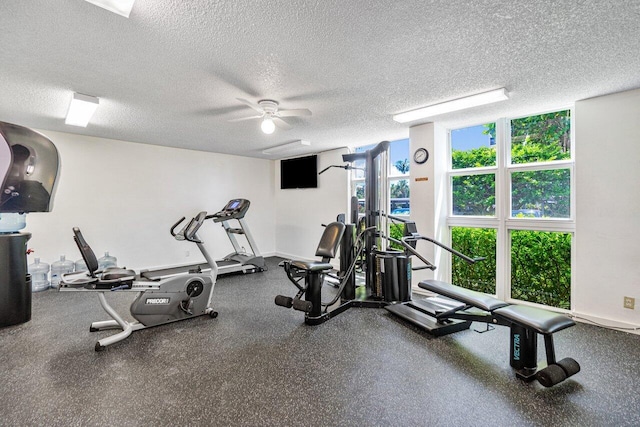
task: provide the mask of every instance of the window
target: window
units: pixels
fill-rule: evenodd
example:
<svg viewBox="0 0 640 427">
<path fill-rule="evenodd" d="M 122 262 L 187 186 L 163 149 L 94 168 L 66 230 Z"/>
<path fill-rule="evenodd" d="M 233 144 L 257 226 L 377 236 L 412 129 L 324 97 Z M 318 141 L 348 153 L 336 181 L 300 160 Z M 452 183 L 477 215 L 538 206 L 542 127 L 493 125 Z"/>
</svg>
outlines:
<svg viewBox="0 0 640 427">
<path fill-rule="evenodd" d="M 495 217 L 495 173 L 490 174 L 464 175 L 455 176 L 451 177 L 453 215 L 488 216 Z"/>
<path fill-rule="evenodd" d="M 488 216 L 495 217 L 496 178 L 497 162 L 495 139 L 492 135 L 495 131 L 495 123 L 488 124 L 450 131 L 451 159 L 451 169 L 457 172 L 451 174 L 452 198 L 451 202 L 453 215 L 476 216 Z"/>
<path fill-rule="evenodd" d="M 492 228 L 452 227 L 451 231 L 452 241 L 452 247 L 466 254 L 476 254 L 480 253 L 486 258 L 484 261 L 473 264 L 469 264 L 458 257 L 452 257 L 452 283 L 473 290 L 490 294 L 496 294 L 496 252 L 497 230 Z"/>
<path fill-rule="evenodd" d="M 566 309 L 570 309 L 571 269 L 571 252 L 575 224 L 572 206 L 574 166 L 571 143 L 571 110 L 554 112 L 511 119 L 503 119 L 482 125 L 453 130 L 449 132 L 450 156 L 449 182 L 450 186 L 450 208 L 448 220 L 453 248 L 471 255 L 488 257 L 486 261 L 470 266 L 453 258 L 452 267 L 452 280 L 455 284 L 484 292 L 497 294 L 499 298 L 514 299 Z"/>
<path fill-rule="evenodd" d="M 570 309 L 571 273 L 571 233 L 533 231 L 527 230 L 511 230 L 511 294 L 512 298 L 566 309 Z"/>
<path fill-rule="evenodd" d="M 554 169 L 552 170 L 524 171 L 511 172 L 511 217 L 552 218 L 570 218 L 570 169 Z"/>
<path fill-rule="evenodd" d="M 410 165 L 409 146 L 409 139 L 401 139 L 403 140 L 391 141 L 389 148 L 389 172 L 388 183 L 390 191 L 390 211 L 391 215 L 406 216 L 410 215 L 410 190 L 409 169 Z M 360 213 L 364 213 L 364 201 L 365 191 L 364 174 L 362 170 L 356 169 L 352 175 L 352 195 L 358 196 Z M 373 148 L 376 144 L 356 148 L 356 152 L 362 152 Z M 357 161 L 352 165 L 357 168 L 364 168 L 364 161 Z"/>
<path fill-rule="evenodd" d="M 452 130 L 450 134 L 452 157 L 452 169 L 466 169 L 492 166 L 496 166 L 495 133 L 495 122 L 490 124 L 475 126 L 462 129 Z"/>
</svg>

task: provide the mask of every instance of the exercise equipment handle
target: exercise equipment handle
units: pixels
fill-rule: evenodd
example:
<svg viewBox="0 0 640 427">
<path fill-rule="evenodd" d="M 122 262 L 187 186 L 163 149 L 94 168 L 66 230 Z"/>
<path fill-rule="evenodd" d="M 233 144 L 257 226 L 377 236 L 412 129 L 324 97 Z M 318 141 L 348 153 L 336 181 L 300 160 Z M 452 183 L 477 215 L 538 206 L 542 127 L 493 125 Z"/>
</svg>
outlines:
<svg viewBox="0 0 640 427">
<path fill-rule="evenodd" d="M 191 236 L 195 236 L 195 232 L 191 233 L 189 231 L 193 224 L 196 220 L 196 218 L 193 218 L 185 228 L 184 237 L 184 239 L 190 242 L 197 243 L 202 243 L 202 241 Z"/>
<path fill-rule="evenodd" d="M 367 228 L 366 228 L 361 232 L 357 235 L 356 240 L 361 240 L 365 233 L 377 230 L 377 226 L 371 226 Z"/>
<path fill-rule="evenodd" d="M 486 257 L 476 257 L 472 258 L 444 244 L 434 239 L 420 235 L 416 235 L 412 236 L 408 236 L 405 240 L 412 241 L 421 240 L 425 240 L 430 242 L 446 250 L 456 256 L 460 257 L 465 261 L 471 264 L 475 264 L 477 262 L 482 261 L 486 259 Z"/>
<path fill-rule="evenodd" d="M 389 215 L 385 215 L 385 216 L 393 221 L 399 222 L 402 223 L 407 223 L 411 222 L 410 220 L 403 218 L 397 217 L 399 216 Z"/>
<path fill-rule="evenodd" d="M 171 227 L 170 232 L 173 237 L 176 237 L 177 233 L 174 232 L 174 231 L 178 225 L 179 225 L 187 218 L 183 217 L 178 221 Z"/>
<path fill-rule="evenodd" d="M 432 265 L 423 265 L 425 266 L 411 267 L 412 271 L 416 271 L 421 270 L 428 269 L 433 271 L 436 270 L 436 267 Z"/>
<path fill-rule="evenodd" d="M 203 242 L 196 236 L 197 232 L 204 221 L 206 219 L 207 213 L 204 211 L 199 213 L 196 217 L 192 218 L 191 220 L 181 233 L 184 235 L 185 240 L 199 244 Z"/>
<path fill-rule="evenodd" d="M 318 175 L 319 175 L 327 171 L 328 169 L 333 168 L 341 168 L 347 170 L 364 170 L 364 168 L 359 168 L 349 165 L 330 165 L 319 172 Z"/>
<path fill-rule="evenodd" d="M 434 265 L 420 254 L 411 246 L 404 240 L 409 240 L 413 237 L 408 236 L 400 240 L 391 237 L 387 237 L 387 239 L 393 242 L 401 245 L 409 252 L 416 257 L 425 264 L 424 266 L 412 267 L 412 270 L 417 271 L 417 270 L 428 269 L 434 271 L 437 267 Z"/>
</svg>

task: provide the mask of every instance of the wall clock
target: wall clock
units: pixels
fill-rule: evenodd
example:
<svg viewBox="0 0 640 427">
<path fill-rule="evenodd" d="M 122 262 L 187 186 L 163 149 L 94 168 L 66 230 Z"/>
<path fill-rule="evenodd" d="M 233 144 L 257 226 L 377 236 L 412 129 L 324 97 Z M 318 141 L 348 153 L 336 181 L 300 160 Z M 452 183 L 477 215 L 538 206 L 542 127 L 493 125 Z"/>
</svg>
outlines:
<svg viewBox="0 0 640 427">
<path fill-rule="evenodd" d="M 424 148 L 418 148 L 414 153 L 413 160 L 418 164 L 422 164 L 426 163 L 429 158 L 429 152 Z"/>
</svg>

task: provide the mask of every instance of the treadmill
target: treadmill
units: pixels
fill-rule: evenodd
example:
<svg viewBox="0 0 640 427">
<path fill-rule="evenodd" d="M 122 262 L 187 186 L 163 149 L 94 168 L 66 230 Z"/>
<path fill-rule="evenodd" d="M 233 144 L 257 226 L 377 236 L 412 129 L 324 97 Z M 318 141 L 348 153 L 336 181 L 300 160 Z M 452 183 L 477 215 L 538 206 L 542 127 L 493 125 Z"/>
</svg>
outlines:
<svg viewBox="0 0 640 427">
<path fill-rule="evenodd" d="M 233 199 L 228 202 L 223 209 L 213 214 L 206 216 L 205 220 L 212 219 L 214 223 L 220 223 L 224 229 L 233 247 L 234 251 L 216 262 L 218 266 L 218 276 L 238 272 L 247 273 L 260 272 L 266 269 L 264 260 L 259 251 L 244 217 L 250 206 L 250 201 L 246 199 Z M 140 277 L 149 280 L 158 280 L 194 271 L 206 272 L 211 269 L 208 263 L 200 263 L 153 270 L 146 269 L 140 271 Z M 251 251 L 247 253 L 238 242 L 236 235 L 244 235 Z M 237 220 L 237 227 L 232 227 L 231 221 Z"/>
</svg>

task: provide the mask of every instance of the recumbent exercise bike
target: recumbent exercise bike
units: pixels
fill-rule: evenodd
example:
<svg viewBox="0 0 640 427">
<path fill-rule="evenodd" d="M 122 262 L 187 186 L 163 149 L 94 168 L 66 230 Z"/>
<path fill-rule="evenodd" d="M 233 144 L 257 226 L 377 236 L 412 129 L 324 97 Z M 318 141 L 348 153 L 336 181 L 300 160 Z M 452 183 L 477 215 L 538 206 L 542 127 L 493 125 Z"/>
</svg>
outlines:
<svg viewBox="0 0 640 427">
<path fill-rule="evenodd" d="M 206 260 L 212 268 L 210 273 L 203 273 L 198 269 L 191 271 L 187 274 L 168 278 L 160 281 L 137 280 L 135 271 L 123 268 L 108 268 L 102 271 L 98 271 L 98 264 L 95 254 L 84 238 L 79 228 L 73 228 L 74 238 L 89 271 L 62 274 L 60 291 L 74 291 L 97 292 L 102 307 L 111 316 L 112 320 L 93 322 L 90 327 L 91 332 L 109 329 L 122 329 L 121 332 L 99 340 L 95 346 L 95 351 L 101 351 L 107 346 L 123 340 L 134 331 L 203 315 L 208 315 L 214 319 L 219 314 L 210 306 L 218 269 L 217 265 L 205 249 L 203 243 L 197 236 L 197 232 L 207 216 L 207 212 L 201 212 L 176 234 L 175 229 L 184 221 L 184 217 L 172 226 L 171 233 L 177 240 L 184 240 L 197 244 Z M 131 305 L 130 313 L 137 321 L 127 322 L 106 302 L 105 293 L 114 292 L 138 292 L 137 296 Z"/>
</svg>

